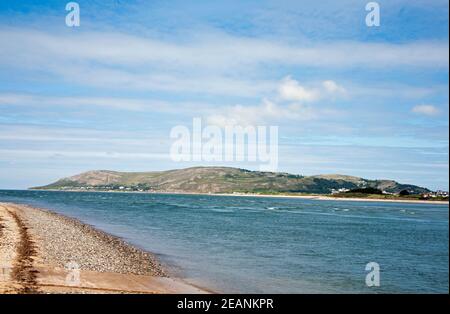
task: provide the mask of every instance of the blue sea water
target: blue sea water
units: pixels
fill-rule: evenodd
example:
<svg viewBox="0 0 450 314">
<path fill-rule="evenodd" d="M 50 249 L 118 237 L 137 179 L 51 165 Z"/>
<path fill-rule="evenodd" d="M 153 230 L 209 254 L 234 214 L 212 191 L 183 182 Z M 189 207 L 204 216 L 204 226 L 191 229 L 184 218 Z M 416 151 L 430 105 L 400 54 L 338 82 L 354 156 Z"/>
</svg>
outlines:
<svg viewBox="0 0 450 314">
<path fill-rule="evenodd" d="M 174 275 L 187 281 L 218 292 L 245 293 L 449 293 L 449 208 L 445 205 L 373 202 L 329 201 L 283 198 L 122 193 L 98 193 L 0 190 L 0 202 L 8 201 L 48 208 L 56 212 L 73 217 L 107 232 L 116 235 L 137 246 L 155 253 Z M 367 287 L 365 281 L 367 272 L 365 267 L 370 261 L 380 264 L 380 287 Z"/>
</svg>

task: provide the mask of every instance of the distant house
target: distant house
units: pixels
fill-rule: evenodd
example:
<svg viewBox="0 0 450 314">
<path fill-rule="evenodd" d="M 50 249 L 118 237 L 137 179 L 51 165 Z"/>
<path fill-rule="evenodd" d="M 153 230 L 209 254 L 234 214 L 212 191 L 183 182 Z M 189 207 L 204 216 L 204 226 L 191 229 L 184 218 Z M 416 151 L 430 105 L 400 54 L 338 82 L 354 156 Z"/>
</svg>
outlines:
<svg viewBox="0 0 450 314">
<path fill-rule="evenodd" d="M 437 192 L 436 190 L 436 195 L 442 197 L 449 197 L 449 193 L 448 191 L 444 191 L 438 190 Z"/>
<path fill-rule="evenodd" d="M 425 198 L 432 198 L 441 197 L 445 198 L 449 197 L 449 192 L 445 191 L 437 190 L 439 191 L 434 192 L 430 192 L 422 194 L 422 197 Z"/>
<path fill-rule="evenodd" d="M 331 189 L 331 194 L 345 193 L 346 192 L 350 191 L 350 189 L 344 188 L 341 188 L 337 189 Z"/>
</svg>

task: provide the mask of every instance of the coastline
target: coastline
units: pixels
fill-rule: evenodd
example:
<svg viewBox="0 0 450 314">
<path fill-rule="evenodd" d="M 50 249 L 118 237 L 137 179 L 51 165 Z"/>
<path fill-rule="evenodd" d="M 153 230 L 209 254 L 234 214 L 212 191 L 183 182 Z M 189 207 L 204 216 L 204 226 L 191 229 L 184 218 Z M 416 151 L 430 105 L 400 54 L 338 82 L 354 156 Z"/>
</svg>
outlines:
<svg viewBox="0 0 450 314">
<path fill-rule="evenodd" d="M 27 293 L 209 293 L 209 291 L 191 285 L 179 279 L 169 277 L 164 268 L 153 254 L 137 248 L 116 237 L 99 230 L 78 220 L 43 209 L 12 203 L 0 203 L 0 293 L 16 294 Z"/>
<path fill-rule="evenodd" d="M 448 201 L 413 200 L 394 199 L 374 198 L 334 197 L 326 195 L 292 195 L 280 194 L 276 195 L 268 194 L 233 193 L 216 193 L 184 192 L 170 191 L 172 192 L 149 192 L 127 191 L 106 191 L 92 190 L 88 191 L 74 190 L 42 189 L 28 189 L 28 191 L 45 191 L 58 192 L 101 193 L 114 193 L 137 194 L 151 194 L 174 195 L 189 195 L 212 196 L 224 196 L 247 197 L 277 198 L 284 198 L 303 199 L 325 201 L 341 201 L 364 202 L 382 202 L 401 203 L 424 204 L 428 204 L 445 205 L 449 206 L 450 202 Z"/>
<path fill-rule="evenodd" d="M 394 199 L 358 198 L 353 198 L 336 197 L 316 195 L 272 195 L 250 194 L 215 194 L 213 195 L 230 196 L 242 196 L 257 197 L 280 198 L 288 198 L 307 199 L 311 200 L 332 201 L 344 201 L 367 202 L 384 202 L 403 203 L 426 204 L 449 205 L 449 201 L 438 201 L 416 200 L 406 200 Z M 206 195 L 211 195 L 210 193 Z"/>
</svg>

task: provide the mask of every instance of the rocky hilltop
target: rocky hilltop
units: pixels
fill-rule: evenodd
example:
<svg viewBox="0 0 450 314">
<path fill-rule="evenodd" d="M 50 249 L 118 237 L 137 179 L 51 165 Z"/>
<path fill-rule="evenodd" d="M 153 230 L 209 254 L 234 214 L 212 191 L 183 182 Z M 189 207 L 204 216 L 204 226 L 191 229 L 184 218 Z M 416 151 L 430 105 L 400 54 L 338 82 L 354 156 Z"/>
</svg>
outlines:
<svg viewBox="0 0 450 314">
<path fill-rule="evenodd" d="M 185 169 L 151 172 L 121 172 L 105 170 L 96 170 L 61 179 L 51 184 L 32 188 L 43 190 L 82 190 L 105 191 L 141 191 L 164 192 L 207 193 L 258 193 L 263 194 L 296 193 L 330 194 L 333 190 L 363 188 L 375 188 L 390 193 L 398 193 L 405 190 L 412 194 L 428 193 L 428 189 L 414 185 L 402 184 L 392 180 L 370 180 L 358 177 L 342 175 L 328 175 L 306 176 L 283 173 L 252 171 L 237 168 L 223 167 L 194 167 Z"/>
</svg>

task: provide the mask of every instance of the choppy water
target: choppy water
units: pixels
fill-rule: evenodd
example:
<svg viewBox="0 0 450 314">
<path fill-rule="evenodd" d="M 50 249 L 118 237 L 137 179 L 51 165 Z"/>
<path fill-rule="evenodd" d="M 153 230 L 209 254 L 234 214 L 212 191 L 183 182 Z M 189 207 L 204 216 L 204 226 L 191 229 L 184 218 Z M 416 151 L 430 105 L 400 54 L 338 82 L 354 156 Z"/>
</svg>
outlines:
<svg viewBox="0 0 450 314">
<path fill-rule="evenodd" d="M 81 220 L 107 232 L 121 237 L 131 243 L 155 253 L 170 266 L 174 274 L 194 283 L 220 292 L 271 293 L 347 293 L 414 292 L 449 293 L 449 213 L 448 206 L 428 204 L 304 200 L 300 199 L 181 195 L 28 191 L 0 191 L 0 201 L 11 201 L 49 208 L 55 211 Z M 379 263 L 381 270 L 380 287 L 367 287 L 365 283 L 365 265 L 371 261 Z"/>
</svg>

